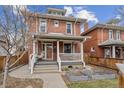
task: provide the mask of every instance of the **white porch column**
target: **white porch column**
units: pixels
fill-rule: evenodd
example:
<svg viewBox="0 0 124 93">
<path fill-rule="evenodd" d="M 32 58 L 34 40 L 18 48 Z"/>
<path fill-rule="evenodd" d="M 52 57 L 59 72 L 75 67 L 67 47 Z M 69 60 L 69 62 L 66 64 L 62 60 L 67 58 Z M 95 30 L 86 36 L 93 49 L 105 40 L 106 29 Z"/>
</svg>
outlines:
<svg viewBox="0 0 124 93">
<path fill-rule="evenodd" d="M 120 49 L 120 58 L 123 58 L 123 50 L 121 46 Z"/>
<path fill-rule="evenodd" d="M 84 55 L 83 51 L 84 53 L 83 48 L 83 42 L 81 40 L 80 44 L 80 48 L 81 56 L 81 60 L 83 63 L 84 68 L 85 67 L 84 56 Z"/>
<path fill-rule="evenodd" d="M 57 41 L 57 63 L 59 60 L 59 41 Z"/>
<path fill-rule="evenodd" d="M 116 57 L 115 50 L 115 46 L 112 46 L 112 58 L 115 58 Z"/>
</svg>

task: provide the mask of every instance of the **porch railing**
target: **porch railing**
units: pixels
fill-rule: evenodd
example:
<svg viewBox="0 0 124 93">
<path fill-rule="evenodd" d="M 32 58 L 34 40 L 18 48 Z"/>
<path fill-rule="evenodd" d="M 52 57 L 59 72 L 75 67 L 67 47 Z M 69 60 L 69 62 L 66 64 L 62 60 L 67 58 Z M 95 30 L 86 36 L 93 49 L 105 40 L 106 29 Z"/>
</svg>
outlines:
<svg viewBox="0 0 124 93">
<path fill-rule="evenodd" d="M 62 62 L 81 62 L 81 53 L 60 53 L 59 55 Z"/>
</svg>

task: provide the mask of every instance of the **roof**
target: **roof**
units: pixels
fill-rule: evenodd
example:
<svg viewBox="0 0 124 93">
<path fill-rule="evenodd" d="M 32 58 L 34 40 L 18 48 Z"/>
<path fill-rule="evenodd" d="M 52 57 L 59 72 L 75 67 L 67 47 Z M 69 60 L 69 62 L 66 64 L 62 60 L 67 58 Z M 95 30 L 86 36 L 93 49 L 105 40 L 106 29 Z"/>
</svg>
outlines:
<svg viewBox="0 0 124 93">
<path fill-rule="evenodd" d="M 104 46 L 115 45 L 124 45 L 124 41 L 118 40 L 107 40 L 98 45 L 100 46 Z"/>
<path fill-rule="evenodd" d="M 90 32 L 98 28 L 110 29 L 115 30 L 124 30 L 124 27 L 123 26 L 119 26 L 111 24 L 96 24 L 96 25 L 92 27 L 86 31 L 81 33 L 81 35 L 85 35 Z"/>
<path fill-rule="evenodd" d="M 91 38 L 88 36 L 78 36 L 66 35 L 59 33 L 53 33 L 49 34 L 40 34 L 36 35 L 35 33 L 34 38 L 42 39 L 46 39 L 57 40 L 70 40 L 81 41 L 85 39 L 86 38 Z"/>
<path fill-rule="evenodd" d="M 34 17 L 35 16 L 40 17 L 45 19 L 46 18 L 56 20 L 60 20 L 67 21 L 71 21 L 76 22 L 74 21 L 79 22 L 81 23 L 82 21 L 83 23 L 87 20 L 85 19 L 80 18 L 76 19 L 75 17 L 69 16 L 63 16 L 59 15 L 47 14 L 43 13 L 45 14 L 35 13 L 33 13 L 29 12 L 31 13 L 28 12 L 27 16 L 31 16 Z"/>
<path fill-rule="evenodd" d="M 47 8 L 47 12 L 54 11 L 59 11 L 64 13 L 65 14 L 66 13 L 66 9 L 53 8 Z"/>
</svg>

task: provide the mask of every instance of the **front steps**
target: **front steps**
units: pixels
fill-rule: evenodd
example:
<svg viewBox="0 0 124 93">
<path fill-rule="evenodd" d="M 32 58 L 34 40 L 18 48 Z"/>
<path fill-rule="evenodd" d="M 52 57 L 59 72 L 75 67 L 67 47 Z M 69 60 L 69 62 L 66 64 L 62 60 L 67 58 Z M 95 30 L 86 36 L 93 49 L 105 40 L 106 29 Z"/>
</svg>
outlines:
<svg viewBox="0 0 124 93">
<path fill-rule="evenodd" d="M 39 62 L 35 64 L 34 69 L 34 73 L 58 73 L 59 71 L 58 72 L 58 67 L 57 62 Z"/>
</svg>

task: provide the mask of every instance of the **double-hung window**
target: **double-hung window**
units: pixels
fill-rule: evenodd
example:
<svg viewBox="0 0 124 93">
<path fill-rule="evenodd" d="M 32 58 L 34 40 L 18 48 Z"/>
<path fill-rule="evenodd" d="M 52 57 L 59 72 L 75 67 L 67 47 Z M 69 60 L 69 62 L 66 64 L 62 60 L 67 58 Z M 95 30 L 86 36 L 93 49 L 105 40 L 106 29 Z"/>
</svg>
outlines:
<svg viewBox="0 0 124 93">
<path fill-rule="evenodd" d="M 116 40 L 120 40 L 120 31 L 116 31 Z"/>
<path fill-rule="evenodd" d="M 66 32 L 67 34 L 71 34 L 72 32 L 72 24 L 69 22 L 67 22 L 66 25 Z"/>
<path fill-rule="evenodd" d="M 109 40 L 112 40 L 113 38 L 113 31 L 111 30 L 109 30 Z"/>
<path fill-rule="evenodd" d="M 41 19 L 40 22 L 40 32 L 46 32 L 46 28 L 47 24 L 45 19 Z"/>
</svg>

